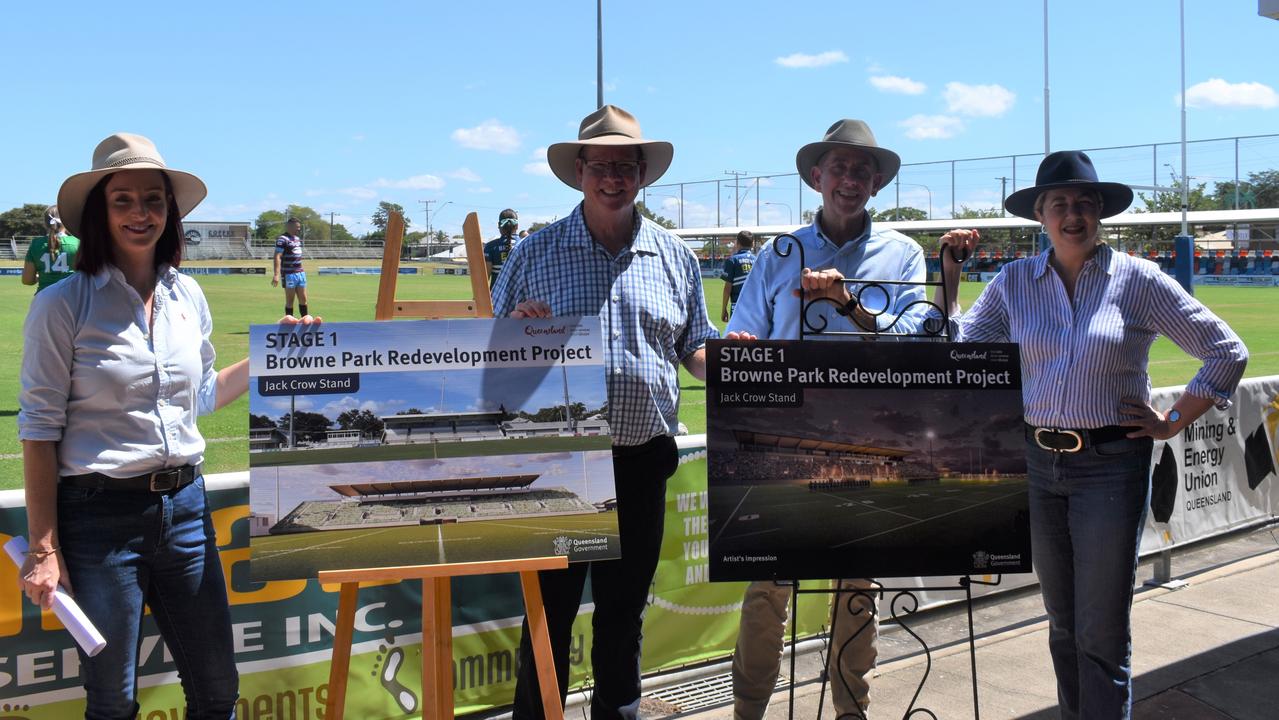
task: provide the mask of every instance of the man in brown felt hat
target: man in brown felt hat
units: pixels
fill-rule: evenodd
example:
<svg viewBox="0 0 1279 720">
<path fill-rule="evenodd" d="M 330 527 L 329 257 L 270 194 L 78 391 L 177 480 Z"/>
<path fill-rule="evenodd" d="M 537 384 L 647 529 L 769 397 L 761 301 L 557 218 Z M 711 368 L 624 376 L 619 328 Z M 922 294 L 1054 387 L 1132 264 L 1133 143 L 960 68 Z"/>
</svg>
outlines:
<svg viewBox="0 0 1279 720">
<path fill-rule="evenodd" d="M 659 179 L 674 157 L 671 143 L 643 139 L 638 121 L 627 111 L 606 105 L 582 120 L 578 141 L 550 145 L 546 158 L 556 177 L 583 193 L 583 200 L 569 216 L 533 234 L 513 248 L 493 289 L 494 314 L 499 317 L 599 316 L 602 330 L 622 558 L 616 560 L 572 563 L 568 569 L 539 573 L 561 700 L 566 696 L 571 632 L 589 567 L 592 581 L 593 616 L 591 717 L 595 719 L 637 717 L 640 695 L 640 651 L 642 618 L 661 546 L 667 479 L 677 467 L 678 365 L 683 364 L 697 379 L 705 379 L 705 341 L 718 336 L 707 315 L 697 260 L 681 239 L 643 217 L 634 206 L 639 189 Z M 513 715 L 518 720 L 543 717 L 533 658 L 525 621 Z"/>
<path fill-rule="evenodd" d="M 803 311 L 811 328 L 823 327 L 829 330 L 922 334 L 927 307 L 923 285 L 875 285 L 855 299 L 843 280 L 925 282 L 925 259 L 919 244 L 897 231 L 873 225 L 865 204 L 894 178 L 901 164 L 897 153 L 879 146 L 866 122 L 844 118 L 831 126 L 822 140 L 801 147 L 796 160 L 801 179 L 822 195 L 823 203 L 811 225 L 794 231 L 794 242 L 803 247 L 804 268 L 797 266 L 799 254 L 784 245 L 780 256 L 771 242 L 761 249 L 727 326 L 728 339 L 799 339 Z M 735 720 L 761 720 L 778 676 L 791 587 L 770 581 L 752 582 L 745 593 L 732 668 Z M 874 582 L 865 578 L 840 581 L 845 593 L 837 596 L 832 646 L 828 656 L 833 703 L 839 718 L 865 718 L 869 699 L 867 676 L 877 660 Z M 821 296 L 839 304 L 817 303 L 802 311 L 803 304 Z M 804 298 L 797 297 L 796 283 L 804 290 Z"/>
</svg>

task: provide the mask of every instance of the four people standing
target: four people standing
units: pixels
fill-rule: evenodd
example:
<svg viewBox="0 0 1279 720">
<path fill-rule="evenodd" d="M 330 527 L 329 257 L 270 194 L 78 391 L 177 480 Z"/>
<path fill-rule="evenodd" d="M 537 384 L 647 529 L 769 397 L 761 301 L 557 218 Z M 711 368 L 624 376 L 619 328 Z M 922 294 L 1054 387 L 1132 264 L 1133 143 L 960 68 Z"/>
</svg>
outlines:
<svg viewBox="0 0 1279 720">
<path fill-rule="evenodd" d="M 74 275 L 34 300 L 26 322 L 20 418 L 31 550 L 20 579 L 30 600 L 45 605 L 59 581 L 73 591 L 108 638 L 108 652 L 82 661 L 90 718 L 136 715 L 136 650 L 143 603 L 150 607 L 179 669 L 191 718 L 229 717 L 237 694 L 226 595 L 199 468 L 204 448 L 194 417 L 231 402 L 248 388 L 246 361 L 215 371 L 208 306 L 196 282 L 177 272 L 182 250 L 181 218 L 203 199 L 206 188 L 196 176 L 169 169 L 147 138 L 119 133 L 99 144 L 91 171 L 71 176 L 58 193 L 63 222 L 83 240 Z M 1050 620 L 1050 645 L 1063 717 L 1126 718 L 1131 705 L 1130 609 L 1137 552 L 1148 497 L 1151 444 L 1172 436 L 1213 407 L 1225 408 L 1243 372 L 1248 353 L 1236 334 L 1154 265 L 1113 251 L 1101 241 L 1100 220 L 1123 211 L 1133 199 L 1129 187 L 1100 181 L 1084 153 L 1062 151 L 1045 157 L 1034 186 L 1009 196 L 1007 210 L 1043 224 L 1053 246 L 1037 257 L 1008 264 L 965 314 L 954 300 L 962 263 L 942 256 L 951 294 L 936 299 L 953 311 L 956 340 L 1021 344 L 1033 552 Z M 590 568 L 594 600 L 593 717 L 635 717 L 638 713 L 641 622 L 662 539 L 666 479 L 675 471 L 679 366 L 703 379 L 706 341 L 717 336 L 708 320 L 697 261 L 680 239 L 639 215 L 634 205 L 639 189 L 657 180 L 671 164 L 673 146 L 644 138 L 633 115 L 607 105 L 583 120 L 577 141 L 550 146 L 547 160 L 557 177 L 584 195 L 574 212 L 512 248 L 493 287 L 495 314 L 514 317 L 597 316 L 602 320 L 623 558 L 541 574 L 561 698 L 567 687 L 569 634 Z M 893 178 L 901 162 L 858 120 L 842 120 L 796 155 L 801 178 L 824 198 L 813 224 L 794 233 L 808 266 L 797 275 L 766 245 L 735 303 L 728 336 L 799 339 L 802 301 L 825 296 L 842 306 L 824 318 L 829 328 L 919 333 L 927 317 L 919 286 L 891 286 L 881 307 L 856 302 L 844 280 L 924 280 L 920 246 L 899 233 L 873 228 L 865 203 Z M 762 718 L 777 675 L 789 588 L 754 582 L 746 595 L 733 667 L 736 718 Z M 868 580 L 849 585 L 866 624 L 847 617 L 835 625 L 856 636 L 835 637 L 838 676 L 833 691 L 837 712 L 857 717 L 869 703 L 866 677 L 875 660 L 874 595 Z M 1153 408 L 1146 366 L 1150 344 L 1161 333 L 1205 363 L 1171 408 Z M 277 241 L 273 284 L 285 280 L 287 314 L 307 308 L 297 219 Z M 516 718 L 541 717 L 526 626 L 516 696 Z M 952 230 L 942 241 L 971 250 L 977 233 Z"/>
</svg>

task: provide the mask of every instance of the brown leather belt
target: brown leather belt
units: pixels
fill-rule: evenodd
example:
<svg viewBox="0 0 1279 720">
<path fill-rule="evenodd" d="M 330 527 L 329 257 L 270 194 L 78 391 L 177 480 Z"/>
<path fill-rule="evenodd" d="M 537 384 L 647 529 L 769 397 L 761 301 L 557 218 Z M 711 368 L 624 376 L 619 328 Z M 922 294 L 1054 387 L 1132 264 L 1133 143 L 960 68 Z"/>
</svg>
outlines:
<svg viewBox="0 0 1279 720">
<path fill-rule="evenodd" d="M 1107 426 L 1091 429 L 1069 429 L 1038 427 L 1026 423 L 1025 428 L 1026 437 L 1040 448 L 1054 452 L 1075 453 L 1098 444 L 1126 438 L 1129 433 L 1133 432 L 1138 428 L 1118 426 Z"/>
<path fill-rule="evenodd" d="M 71 476 L 60 477 L 60 483 L 71 487 L 142 492 L 167 492 L 179 489 L 193 482 L 201 473 L 201 465 L 187 465 L 181 467 L 165 469 L 126 478 L 115 478 L 99 473 L 93 473 Z"/>
</svg>

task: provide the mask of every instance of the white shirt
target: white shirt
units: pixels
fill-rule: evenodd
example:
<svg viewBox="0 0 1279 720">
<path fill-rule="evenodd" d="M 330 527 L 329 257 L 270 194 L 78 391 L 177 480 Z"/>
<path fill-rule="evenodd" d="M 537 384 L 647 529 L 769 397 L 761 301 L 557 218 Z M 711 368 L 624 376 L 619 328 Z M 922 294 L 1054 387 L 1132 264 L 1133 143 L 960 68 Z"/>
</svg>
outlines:
<svg viewBox="0 0 1279 720">
<path fill-rule="evenodd" d="M 154 298 L 154 332 L 149 331 L 143 301 L 117 268 L 109 266 L 92 277 L 80 272 L 34 297 L 25 324 L 18 421 L 21 440 L 58 441 L 59 474 L 64 476 L 98 472 L 113 477 L 128 477 L 151 471 L 202 462 L 205 443 L 196 425 L 196 416 L 214 410 L 216 389 L 215 354 L 210 339 L 212 323 L 206 300 L 196 281 L 165 265 L 158 270 Z"/>
</svg>

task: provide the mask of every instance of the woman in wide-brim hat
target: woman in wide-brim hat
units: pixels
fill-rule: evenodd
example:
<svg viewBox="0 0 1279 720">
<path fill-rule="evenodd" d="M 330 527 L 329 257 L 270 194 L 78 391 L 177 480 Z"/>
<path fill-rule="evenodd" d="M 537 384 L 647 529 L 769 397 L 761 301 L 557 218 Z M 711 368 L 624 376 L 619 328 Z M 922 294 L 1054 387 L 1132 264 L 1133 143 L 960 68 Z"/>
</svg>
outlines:
<svg viewBox="0 0 1279 720">
<path fill-rule="evenodd" d="M 1020 344 L 1033 560 L 1050 620 L 1049 644 L 1057 679 L 1062 718 L 1128 718 L 1131 707 L 1131 646 L 1130 611 L 1137 556 L 1149 495 L 1149 475 L 1153 441 L 1170 438 L 1213 407 L 1226 408 L 1244 370 L 1248 353 L 1237 334 L 1151 262 L 1115 251 L 1102 241 L 1101 219 L 1122 213 L 1132 201 L 1132 189 L 1119 183 L 1099 181 L 1091 160 L 1081 151 L 1050 153 L 1040 165 L 1035 186 L 1013 193 L 1004 204 L 1009 213 L 1041 222 L 1052 246 L 1041 254 L 1006 264 L 969 310 L 958 317 L 955 337 L 971 342 L 1015 342 Z M 1152 407 L 1147 363 L 1151 343 L 1162 333 L 1204 364 L 1169 408 Z M 942 262 L 953 297 L 938 299 L 959 314 L 952 292 L 961 278 L 960 264 L 946 251 Z M 972 251 L 976 236 L 960 230 L 943 236 L 941 243 Z"/>
<path fill-rule="evenodd" d="M 75 274 L 36 296 L 25 323 L 19 422 L 23 453 L 30 550 L 19 575 L 25 594 L 47 609 L 57 584 L 67 587 L 108 642 L 93 658 L 80 651 L 89 718 L 136 716 L 136 666 L 144 603 L 149 609 L 180 674 L 191 719 L 231 717 L 238 691 L 225 582 L 216 546 L 201 471 L 205 443 L 196 425 L 196 416 L 229 404 L 247 390 L 248 371 L 246 359 L 215 371 L 209 308 L 196 281 L 177 272 L 182 252 L 181 218 L 205 198 L 205 185 L 194 175 L 167 167 L 151 140 L 122 132 L 105 139 L 94 151 L 92 169 L 67 178 L 58 194 L 63 223 L 82 240 Z"/>
</svg>

